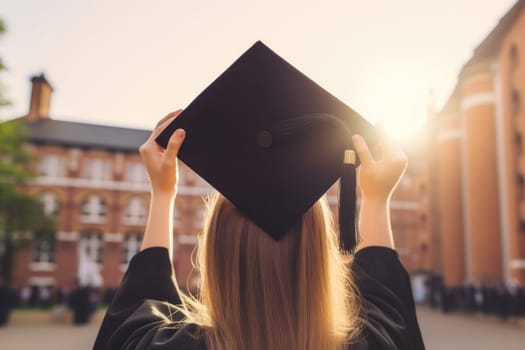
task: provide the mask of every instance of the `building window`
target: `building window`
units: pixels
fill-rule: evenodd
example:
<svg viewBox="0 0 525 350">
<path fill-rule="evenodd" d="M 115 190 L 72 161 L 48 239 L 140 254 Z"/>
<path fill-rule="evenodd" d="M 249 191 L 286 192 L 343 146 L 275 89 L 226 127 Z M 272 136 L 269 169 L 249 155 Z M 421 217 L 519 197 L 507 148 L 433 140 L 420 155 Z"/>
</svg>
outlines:
<svg viewBox="0 0 525 350">
<path fill-rule="evenodd" d="M 513 115 L 518 116 L 521 111 L 521 106 L 520 95 L 518 90 L 514 89 L 512 92 L 512 111 Z"/>
<path fill-rule="evenodd" d="M 103 251 L 103 236 L 101 233 L 93 232 L 87 232 L 82 234 L 80 239 L 79 244 L 81 250 L 85 255 L 90 260 L 97 263 L 102 263 Z"/>
<path fill-rule="evenodd" d="M 39 199 L 42 205 L 43 210 L 45 214 L 50 216 L 54 216 L 58 215 L 59 209 L 59 202 L 57 197 L 54 193 L 50 192 L 43 192 L 39 197 Z"/>
<path fill-rule="evenodd" d="M 183 184 L 187 186 L 193 186 L 198 188 L 201 187 L 208 187 L 210 186 L 205 180 L 190 169 L 181 167 L 179 169 L 179 177 L 182 177 L 182 181 L 181 184 Z"/>
<path fill-rule="evenodd" d="M 134 232 L 126 235 L 125 236 L 123 244 L 123 252 L 121 262 L 121 264 L 127 266 L 133 256 L 139 252 L 142 243 L 142 239 L 143 235 L 139 232 Z"/>
<path fill-rule="evenodd" d="M 105 222 L 107 209 L 107 205 L 103 198 L 97 195 L 90 195 L 83 200 L 81 207 L 81 221 L 85 223 L 101 223 Z"/>
<path fill-rule="evenodd" d="M 203 228 L 204 227 L 205 215 L 205 210 L 204 206 L 199 206 L 196 211 L 195 214 L 195 220 L 196 228 L 199 229 Z"/>
<path fill-rule="evenodd" d="M 519 228 L 520 232 L 525 232 L 525 220 L 520 220 L 519 224 Z"/>
<path fill-rule="evenodd" d="M 174 206 L 173 207 L 173 225 L 176 229 L 177 228 L 182 225 L 182 214 L 183 208 L 182 210 L 181 205 L 176 202 Z"/>
<path fill-rule="evenodd" d="M 518 50 L 516 46 L 517 45 L 512 45 L 510 49 L 510 65 L 512 70 L 515 70 L 518 66 L 519 59 L 518 54 Z"/>
<path fill-rule="evenodd" d="M 65 176 L 65 164 L 64 157 L 57 155 L 43 155 L 40 159 L 38 169 L 38 173 L 40 176 L 54 178 L 61 178 Z"/>
<path fill-rule="evenodd" d="M 102 159 L 88 159 L 84 161 L 83 168 L 83 177 L 87 179 L 94 180 L 111 180 L 111 164 L 108 160 Z"/>
<path fill-rule="evenodd" d="M 524 199 L 525 191 L 525 180 L 523 175 L 519 174 L 518 173 L 516 183 L 517 181 L 517 198 L 518 202 L 520 202 Z"/>
<path fill-rule="evenodd" d="M 516 130 L 514 140 L 515 141 L 516 153 L 518 156 L 522 154 L 522 136 L 520 132 Z"/>
<path fill-rule="evenodd" d="M 137 163 L 131 163 L 127 165 L 126 174 L 126 181 L 128 182 L 140 184 L 141 183 L 147 183 L 148 181 L 147 175 L 144 167 L 141 163 L 135 162 Z"/>
<path fill-rule="evenodd" d="M 135 197 L 130 200 L 126 207 L 124 215 L 124 223 L 130 225 L 141 225 L 145 224 L 147 217 L 147 207 L 145 201 L 141 198 Z"/>
<path fill-rule="evenodd" d="M 36 263 L 50 264 L 55 262 L 55 244 L 54 240 L 41 238 L 42 239 L 35 239 L 33 242 L 33 262 Z"/>
</svg>

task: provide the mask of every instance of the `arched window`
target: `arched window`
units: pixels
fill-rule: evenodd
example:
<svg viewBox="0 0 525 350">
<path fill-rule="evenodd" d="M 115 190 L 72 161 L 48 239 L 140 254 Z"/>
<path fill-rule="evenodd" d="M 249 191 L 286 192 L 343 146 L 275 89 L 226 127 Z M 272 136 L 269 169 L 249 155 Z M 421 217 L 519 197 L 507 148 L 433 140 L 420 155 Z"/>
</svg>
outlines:
<svg viewBox="0 0 525 350">
<path fill-rule="evenodd" d="M 131 259 L 135 254 L 139 252 L 142 241 L 142 237 L 143 237 L 142 233 L 138 232 L 133 232 L 126 234 L 124 239 L 121 263 L 126 266 L 128 265 Z"/>
<path fill-rule="evenodd" d="M 124 223 L 130 225 L 141 225 L 145 224 L 147 217 L 147 207 L 145 202 L 142 198 L 134 197 L 128 203 L 125 209 L 124 218 Z"/>
<path fill-rule="evenodd" d="M 96 232 L 85 232 L 81 234 L 79 244 L 80 248 L 85 255 L 92 261 L 98 263 L 102 263 L 103 251 L 103 234 Z"/>
<path fill-rule="evenodd" d="M 58 198 L 54 193 L 50 192 L 45 192 L 41 194 L 40 193 L 39 199 L 42 205 L 44 213 L 47 215 L 54 216 L 58 215 L 59 209 L 59 202 Z"/>
<path fill-rule="evenodd" d="M 81 221 L 87 223 L 101 223 L 105 222 L 106 217 L 107 207 L 105 200 L 101 196 L 97 195 L 90 195 L 84 199 L 81 205 Z"/>
</svg>

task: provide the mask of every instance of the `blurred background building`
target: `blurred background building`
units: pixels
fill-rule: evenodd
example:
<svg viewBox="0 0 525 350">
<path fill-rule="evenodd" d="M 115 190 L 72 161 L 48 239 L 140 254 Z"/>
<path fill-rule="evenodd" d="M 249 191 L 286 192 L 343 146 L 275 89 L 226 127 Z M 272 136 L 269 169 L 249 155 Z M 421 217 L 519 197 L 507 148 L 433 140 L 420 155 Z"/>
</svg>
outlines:
<svg viewBox="0 0 525 350">
<path fill-rule="evenodd" d="M 117 286 L 131 258 L 139 249 L 147 217 L 149 201 L 149 186 L 146 174 L 138 154 L 138 148 L 149 136 L 150 131 L 50 119 L 50 108 L 53 89 L 45 77 L 41 75 L 31 78 L 32 85 L 29 112 L 23 118 L 29 134 L 30 149 L 35 156 L 35 172 L 37 176 L 28 187 L 28 191 L 40 199 L 46 212 L 57 217 L 58 232 L 54 241 L 33 241 L 17 253 L 15 264 L 13 285 L 17 288 L 28 286 L 64 287 L 77 276 L 80 257 L 85 256 L 98 265 L 105 287 L 112 288 Z M 392 202 L 394 230 L 397 236 L 399 251 L 408 268 L 412 270 L 422 267 L 429 268 L 428 241 L 429 237 L 426 207 L 420 205 L 421 198 L 426 198 L 426 187 L 421 178 L 421 162 L 413 160 Z M 192 272 L 191 255 L 197 241 L 197 235 L 203 227 L 204 213 L 204 196 L 212 191 L 211 187 L 185 165 L 181 163 L 179 184 L 174 215 L 175 270 L 180 284 L 194 289 L 198 282 L 198 275 Z M 337 184 L 326 194 L 334 213 L 337 205 Z"/>
<path fill-rule="evenodd" d="M 150 131 L 73 122 L 51 119 L 49 115 L 51 102 L 52 88 L 44 75 L 31 78 L 32 86 L 29 113 L 23 117 L 29 134 L 30 147 L 35 157 L 34 171 L 37 176 L 27 188 L 40 199 L 47 214 L 56 215 L 58 230 L 55 241 L 36 241 L 19 251 L 16 258 L 13 285 L 18 288 L 28 285 L 61 287 L 70 284 L 77 275 L 81 252 L 98 265 L 106 288 L 117 286 L 131 258 L 139 249 L 147 217 L 149 201 L 149 183 L 138 153 L 138 147 L 149 137 Z M 203 227 L 203 203 L 201 196 L 210 192 L 211 188 L 185 166 L 181 165 L 178 195 L 175 207 L 174 224 L 176 268 L 182 271 L 179 277 L 183 283 L 190 269 L 190 255 L 196 240 L 195 233 Z"/>
<path fill-rule="evenodd" d="M 474 51 L 472 56 L 460 71 L 455 89 L 441 111 L 430 116 L 428 132 L 429 152 L 429 188 L 431 192 L 433 270 L 441 273 L 447 286 L 457 286 L 463 283 L 488 284 L 517 281 L 525 284 L 525 156 L 523 140 L 525 128 L 525 116 L 521 101 L 525 92 L 525 1 L 518 1 Z"/>
<path fill-rule="evenodd" d="M 409 166 L 392 199 L 391 214 L 397 249 L 402 260 L 409 271 L 431 273 L 441 276 L 446 286 L 458 286 L 465 283 L 482 284 L 507 283 L 513 281 L 525 283 L 525 152 L 524 148 L 525 116 L 521 101 L 525 88 L 525 1 L 521 0 L 501 19 L 499 23 L 474 51 L 472 58 L 462 68 L 455 88 L 441 111 L 429 107 L 427 129 L 417 138 L 403 145 L 409 157 Z M 36 157 L 35 171 L 38 175 L 27 190 L 40 198 L 46 211 L 57 216 L 58 232 L 54 241 L 34 241 L 16 254 L 13 287 L 20 288 L 27 285 L 60 287 L 69 283 L 77 274 L 80 251 L 97 263 L 106 288 L 117 286 L 130 259 L 139 249 L 149 206 L 148 181 L 137 150 L 149 135 L 149 131 L 50 119 L 52 88 L 44 76 L 33 76 L 29 113 L 23 117 L 28 129 L 30 146 Z M 203 227 L 204 207 L 202 196 L 212 192 L 212 187 L 181 163 L 179 185 L 174 216 L 175 269 L 180 284 L 194 290 L 198 282 L 197 273 L 192 274 L 191 255 L 197 241 L 197 235 Z M 336 213 L 337 185 L 327 192 L 328 201 Z"/>
</svg>

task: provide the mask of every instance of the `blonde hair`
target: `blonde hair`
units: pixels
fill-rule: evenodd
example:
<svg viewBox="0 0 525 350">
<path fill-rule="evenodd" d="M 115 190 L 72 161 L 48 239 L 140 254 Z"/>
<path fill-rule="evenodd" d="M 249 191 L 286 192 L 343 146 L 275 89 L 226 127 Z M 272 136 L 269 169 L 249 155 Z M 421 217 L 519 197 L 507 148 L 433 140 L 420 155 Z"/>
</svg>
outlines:
<svg viewBox="0 0 525 350">
<path fill-rule="evenodd" d="M 208 203 L 209 213 L 203 232 L 199 239 L 197 267 L 201 274 L 200 294 L 198 299 L 183 294 L 183 306 L 179 309 L 187 316 L 184 322 L 201 325 L 208 348 L 213 350 L 270 349 L 276 350 L 343 349 L 345 344 L 354 339 L 358 332 L 359 298 L 352 282 L 349 269 L 344 263 L 338 248 L 336 235 L 331 227 L 331 216 L 324 200 L 316 203 L 304 215 L 301 222 L 292 229 L 281 240 L 276 241 L 242 214 L 237 208 L 222 196 L 215 194 Z"/>
</svg>

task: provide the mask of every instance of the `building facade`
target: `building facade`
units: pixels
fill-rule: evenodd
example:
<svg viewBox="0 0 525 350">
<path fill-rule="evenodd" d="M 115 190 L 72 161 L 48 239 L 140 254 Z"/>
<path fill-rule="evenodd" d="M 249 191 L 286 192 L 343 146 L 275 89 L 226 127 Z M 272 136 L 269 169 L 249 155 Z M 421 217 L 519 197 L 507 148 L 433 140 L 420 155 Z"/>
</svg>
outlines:
<svg viewBox="0 0 525 350">
<path fill-rule="evenodd" d="M 525 1 L 519 0 L 474 51 L 473 56 L 462 68 L 455 89 L 441 111 L 431 118 L 429 133 L 431 172 L 429 183 L 433 190 L 431 207 L 436 218 L 431 224 L 434 246 L 433 269 L 442 272 L 446 286 L 456 286 L 463 283 L 490 284 L 515 281 L 525 284 L 525 157 L 523 139 L 525 128 L 525 112 L 521 101 L 525 93 Z"/>
<path fill-rule="evenodd" d="M 49 117 L 52 88 L 44 76 L 32 77 L 32 89 L 29 113 L 23 118 L 29 134 L 30 149 L 35 157 L 34 171 L 37 176 L 25 189 L 39 198 L 46 213 L 56 217 L 58 232 L 54 241 L 33 241 L 17 253 L 15 265 L 13 286 L 20 288 L 26 285 L 37 286 L 67 286 L 77 276 L 80 252 L 84 253 L 98 265 L 105 287 L 117 286 L 131 258 L 139 249 L 147 217 L 149 201 L 149 183 L 137 149 L 149 136 L 149 131 L 54 120 Z M 211 187 L 181 163 L 179 186 L 174 215 L 175 268 L 181 271 L 179 283 L 184 284 L 191 268 L 190 256 L 196 241 L 196 233 L 202 228 L 204 204 L 201 196 L 211 192 Z M 189 285 L 193 289 L 197 280 L 192 280 Z"/>
<path fill-rule="evenodd" d="M 34 170 L 38 177 L 27 186 L 27 191 L 39 197 L 47 214 L 56 216 L 58 232 L 54 241 L 33 241 L 16 255 L 13 285 L 17 288 L 28 286 L 41 286 L 66 287 L 77 275 L 80 255 L 84 255 L 97 264 L 105 288 L 112 288 L 118 285 L 131 258 L 139 249 L 147 217 L 149 201 L 149 183 L 137 149 L 149 137 L 150 131 L 55 120 L 49 117 L 52 93 L 52 87 L 43 75 L 31 78 L 32 86 L 29 113 L 23 118 L 29 133 L 29 146 L 35 157 Z M 398 248 L 401 258 L 410 271 L 429 267 L 427 263 L 430 257 L 429 230 L 426 223 L 428 214 L 423 198 L 425 173 L 423 166 L 415 167 L 421 162 L 412 162 L 392 200 L 392 219 Z M 179 172 L 179 182 L 174 215 L 174 264 L 179 284 L 189 289 L 196 289 L 199 277 L 192 267 L 192 253 L 197 243 L 197 234 L 202 230 L 204 218 L 204 196 L 212 192 L 212 188 L 181 162 Z M 336 184 L 327 192 L 327 200 L 335 213 L 338 205 Z"/>
</svg>

